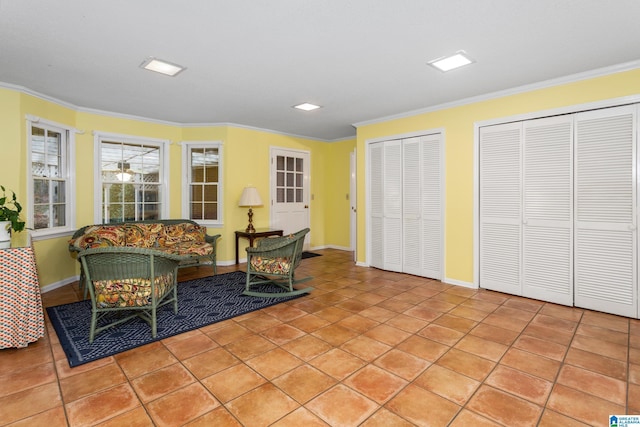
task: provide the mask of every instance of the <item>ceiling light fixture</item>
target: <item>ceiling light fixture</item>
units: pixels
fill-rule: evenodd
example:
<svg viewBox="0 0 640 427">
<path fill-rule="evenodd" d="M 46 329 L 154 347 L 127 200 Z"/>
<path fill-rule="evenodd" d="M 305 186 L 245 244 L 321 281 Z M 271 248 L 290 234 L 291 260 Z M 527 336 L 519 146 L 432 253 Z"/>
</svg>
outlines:
<svg viewBox="0 0 640 427">
<path fill-rule="evenodd" d="M 186 69 L 185 67 L 162 60 L 156 58 L 150 57 L 143 62 L 140 67 L 147 70 L 154 71 L 166 75 L 171 76 L 175 76 Z"/>
<path fill-rule="evenodd" d="M 452 70 L 475 62 L 474 60 L 468 57 L 464 51 L 459 51 L 452 55 L 436 59 L 428 62 L 428 64 L 444 72 Z"/>
<path fill-rule="evenodd" d="M 311 111 L 322 107 L 320 106 L 309 103 L 301 103 L 303 104 L 295 105 L 293 108 L 299 109 L 305 111 Z"/>
</svg>

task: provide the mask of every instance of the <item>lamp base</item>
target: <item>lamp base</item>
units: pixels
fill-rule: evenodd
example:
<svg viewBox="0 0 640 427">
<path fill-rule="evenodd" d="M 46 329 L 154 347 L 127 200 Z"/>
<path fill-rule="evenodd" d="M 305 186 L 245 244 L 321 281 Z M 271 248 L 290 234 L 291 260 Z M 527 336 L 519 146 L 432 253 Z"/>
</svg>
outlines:
<svg viewBox="0 0 640 427">
<path fill-rule="evenodd" d="M 256 230 L 255 229 L 252 223 L 253 213 L 251 208 L 249 208 L 248 213 L 248 218 L 249 222 L 247 228 L 244 230 L 248 233 L 255 233 Z"/>
</svg>

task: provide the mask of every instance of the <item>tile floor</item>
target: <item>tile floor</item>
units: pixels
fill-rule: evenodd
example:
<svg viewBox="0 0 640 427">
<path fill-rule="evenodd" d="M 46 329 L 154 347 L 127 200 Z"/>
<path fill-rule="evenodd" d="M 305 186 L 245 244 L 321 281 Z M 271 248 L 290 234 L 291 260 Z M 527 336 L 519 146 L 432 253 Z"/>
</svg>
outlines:
<svg viewBox="0 0 640 427">
<path fill-rule="evenodd" d="M 23 349 L 0 349 L 0 425 L 25 426 L 239 426 L 411 426 L 535 426 L 608 425 L 608 414 L 640 414 L 640 321 L 482 290 L 447 285 L 428 279 L 354 266 L 349 251 L 321 250 L 323 256 L 304 260 L 299 273 L 313 275 L 314 292 L 310 295 L 71 369 L 49 323 L 47 336 Z M 70 285 L 42 295 L 46 306 L 78 300 L 77 285 Z M 182 281 L 208 271 L 192 268 L 181 272 Z M 241 266 L 219 268 L 220 273 L 235 270 Z"/>
</svg>

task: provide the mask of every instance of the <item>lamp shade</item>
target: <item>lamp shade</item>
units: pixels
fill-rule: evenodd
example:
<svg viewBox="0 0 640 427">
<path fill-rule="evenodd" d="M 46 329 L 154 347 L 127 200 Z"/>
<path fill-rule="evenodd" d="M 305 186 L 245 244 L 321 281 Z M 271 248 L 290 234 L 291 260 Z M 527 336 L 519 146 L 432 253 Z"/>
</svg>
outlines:
<svg viewBox="0 0 640 427">
<path fill-rule="evenodd" d="M 241 207 L 250 207 L 261 206 L 263 203 L 259 194 L 255 187 L 245 187 L 240 198 L 238 205 Z"/>
</svg>

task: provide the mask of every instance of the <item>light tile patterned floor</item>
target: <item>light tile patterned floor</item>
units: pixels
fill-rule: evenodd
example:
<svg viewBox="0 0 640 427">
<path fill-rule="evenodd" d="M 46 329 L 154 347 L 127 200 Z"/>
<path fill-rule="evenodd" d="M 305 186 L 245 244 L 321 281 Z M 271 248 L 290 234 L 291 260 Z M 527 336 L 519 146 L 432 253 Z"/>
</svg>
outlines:
<svg viewBox="0 0 640 427">
<path fill-rule="evenodd" d="M 48 322 L 48 335 L 25 349 L 0 349 L 0 425 L 31 426 L 180 426 L 326 426 L 485 426 L 497 425 L 510 426 L 607 425 L 608 414 L 640 414 L 640 321 L 482 290 L 466 289 L 419 277 L 354 266 L 351 253 L 337 250 L 320 250 L 323 256 L 304 260 L 299 274 L 315 276 L 313 294 L 71 369 Z M 46 306 L 76 301 L 80 295 L 75 284 L 42 295 Z M 208 273 L 207 268 L 182 270 L 181 281 Z M 219 268 L 221 273 L 235 270 L 243 266 Z"/>
</svg>

